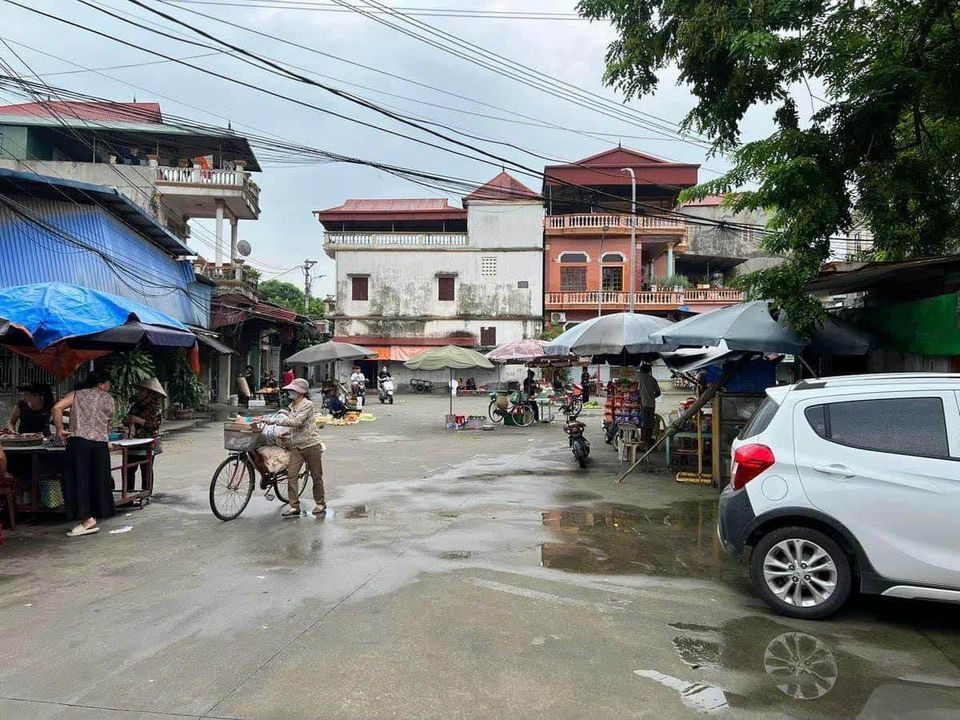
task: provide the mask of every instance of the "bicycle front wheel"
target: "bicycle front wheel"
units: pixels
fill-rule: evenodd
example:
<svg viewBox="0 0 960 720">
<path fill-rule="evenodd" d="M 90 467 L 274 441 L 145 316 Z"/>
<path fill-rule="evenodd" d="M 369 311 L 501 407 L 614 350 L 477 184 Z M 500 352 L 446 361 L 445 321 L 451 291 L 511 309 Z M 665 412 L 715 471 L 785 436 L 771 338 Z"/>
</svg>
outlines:
<svg viewBox="0 0 960 720">
<path fill-rule="evenodd" d="M 232 455 L 222 462 L 215 472 L 211 481 L 209 493 L 209 500 L 211 509 L 215 516 L 221 520 L 228 521 L 237 518 L 242 513 L 249 502 L 255 486 L 253 466 L 241 455 Z"/>
<path fill-rule="evenodd" d="M 521 427 L 527 427 L 533 424 L 534 420 L 534 413 L 531 407 L 526 404 L 519 404 L 514 406 L 511 412 L 514 423 Z"/>
<path fill-rule="evenodd" d="M 289 503 L 289 485 L 286 471 L 282 470 L 274 476 L 274 486 L 275 492 L 279 500 L 284 503 Z M 305 462 L 299 473 L 298 492 L 298 496 L 301 498 L 306 487 L 309 474 L 309 469 Z"/>
</svg>

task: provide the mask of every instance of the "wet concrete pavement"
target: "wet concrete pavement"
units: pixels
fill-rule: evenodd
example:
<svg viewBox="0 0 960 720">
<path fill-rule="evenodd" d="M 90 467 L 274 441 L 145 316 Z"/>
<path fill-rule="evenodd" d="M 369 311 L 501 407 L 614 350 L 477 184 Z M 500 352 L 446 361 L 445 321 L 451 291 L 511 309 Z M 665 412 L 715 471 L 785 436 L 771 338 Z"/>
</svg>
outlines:
<svg viewBox="0 0 960 720">
<path fill-rule="evenodd" d="M 24 525 L 0 549 L 0 718 L 18 720 L 112 718 L 324 718 L 635 717 L 960 718 L 960 649 L 954 608 L 863 599 L 828 623 L 794 622 L 771 614 L 748 588 L 744 569 L 721 553 L 715 534 L 716 491 L 676 484 L 664 473 L 642 473 L 616 487 L 617 456 L 599 438 L 599 416 L 586 417 L 594 449 L 588 471 L 577 469 L 558 425 L 451 434 L 440 427 L 446 404 L 442 397 L 402 398 L 394 407 L 373 406 L 378 421 L 328 430 L 325 465 L 330 513 L 322 519 L 279 520 L 279 505 L 257 493 L 241 519 L 223 524 L 211 515 L 206 496 L 211 473 L 224 454 L 219 424 L 172 437 L 158 463 L 158 496 L 146 509 L 119 513 L 99 535 L 68 541 L 60 524 Z M 482 399 L 460 399 L 458 409 L 480 414 L 486 406 Z M 129 524 L 131 532 L 108 534 Z"/>
</svg>

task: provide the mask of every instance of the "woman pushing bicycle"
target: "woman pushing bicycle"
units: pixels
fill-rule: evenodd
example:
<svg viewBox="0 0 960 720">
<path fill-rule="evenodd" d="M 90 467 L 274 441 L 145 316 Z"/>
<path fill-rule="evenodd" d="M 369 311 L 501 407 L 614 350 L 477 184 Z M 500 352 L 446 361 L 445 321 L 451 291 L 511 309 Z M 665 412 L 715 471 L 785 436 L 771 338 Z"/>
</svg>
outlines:
<svg viewBox="0 0 960 720">
<path fill-rule="evenodd" d="M 291 428 L 289 435 L 290 457 L 287 470 L 289 506 L 282 514 L 283 519 L 301 517 L 301 510 L 299 500 L 300 490 L 298 486 L 301 467 L 305 462 L 309 469 L 313 484 L 313 495 L 316 505 L 313 511 L 314 516 L 322 516 L 326 510 L 324 490 L 322 460 L 323 448 L 319 431 L 316 424 L 316 409 L 310 398 L 309 385 L 305 379 L 298 378 L 282 388 L 291 400 L 287 416 L 280 415 L 269 418 L 258 418 L 255 423 L 261 425 L 273 424 Z"/>
</svg>

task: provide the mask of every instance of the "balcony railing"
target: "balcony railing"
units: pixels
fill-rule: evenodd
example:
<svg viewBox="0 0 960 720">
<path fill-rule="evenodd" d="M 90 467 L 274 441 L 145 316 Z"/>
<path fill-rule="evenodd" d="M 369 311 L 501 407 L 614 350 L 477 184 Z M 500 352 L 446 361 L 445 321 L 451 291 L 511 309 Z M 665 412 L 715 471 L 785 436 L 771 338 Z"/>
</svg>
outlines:
<svg viewBox="0 0 960 720">
<path fill-rule="evenodd" d="M 625 229 L 629 230 L 634 223 L 638 230 L 666 230 L 684 232 L 686 228 L 686 224 L 684 220 L 674 217 L 650 215 L 590 214 L 573 214 L 569 215 L 553 215 L 545 217 L 545 229 L 550 230 L 588 229 L 596 230 L 611 229 Z"/>
<path fill-rule="evenodd" d="M 650 306 L 678 306 L 692 304 L 732 304 L 742 302 L 744 296 L 742 291 L 729 289 L 710 289 L 706 290 L 662 291 L 645 291 L 635 293 L 635 303 L 637 307 Z M 629 292 L 592 292 L 549 292 L 545 294 L 545 303 L 547 307 L 564 308 L 608 306 L 621 306 L 625 307 L 629 305 Z"/>
<path fill-rule="evenodd" d="M 242 190 L 255 207 L 258 207 L 260 187 L 251 179 L 250 174 L 243 170 L 223 170 L 215 169 L 168 167 L 156 167 L 158 184 L 178 185 L 194 187 L 231 188 Z"/>
<path fill-rule="evenodd" d="M 362 246 L 426 248 L 463 247 L 469 243 L 467 233 L 440 232 L 372 232 L 328 231 L 325 234 L 325 243 L 329 246 Z"/>
</svg>

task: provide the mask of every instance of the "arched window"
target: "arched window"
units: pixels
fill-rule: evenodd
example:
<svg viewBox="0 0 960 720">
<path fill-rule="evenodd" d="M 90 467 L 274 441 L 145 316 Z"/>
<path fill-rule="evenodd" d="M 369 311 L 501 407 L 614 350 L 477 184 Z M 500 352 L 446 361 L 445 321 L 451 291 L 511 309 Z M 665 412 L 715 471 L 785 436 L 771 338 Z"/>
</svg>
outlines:
<svg viewBox="0 0 960 720">
<path fill-rule="evenodd" d="M 589 262 L 589 258 L 587 254 L 582 252 L 564 252 L 559 254 L 558 261 L 561 263 L 585 263 Z"/>
<path fill-rule="evenodd" d="M 603 254 L 601 258 L 601 263 L 621 263 L 625 262 L 625 257 L 622 253 L 618 252 L 609 252 Z"/>
</svg>

